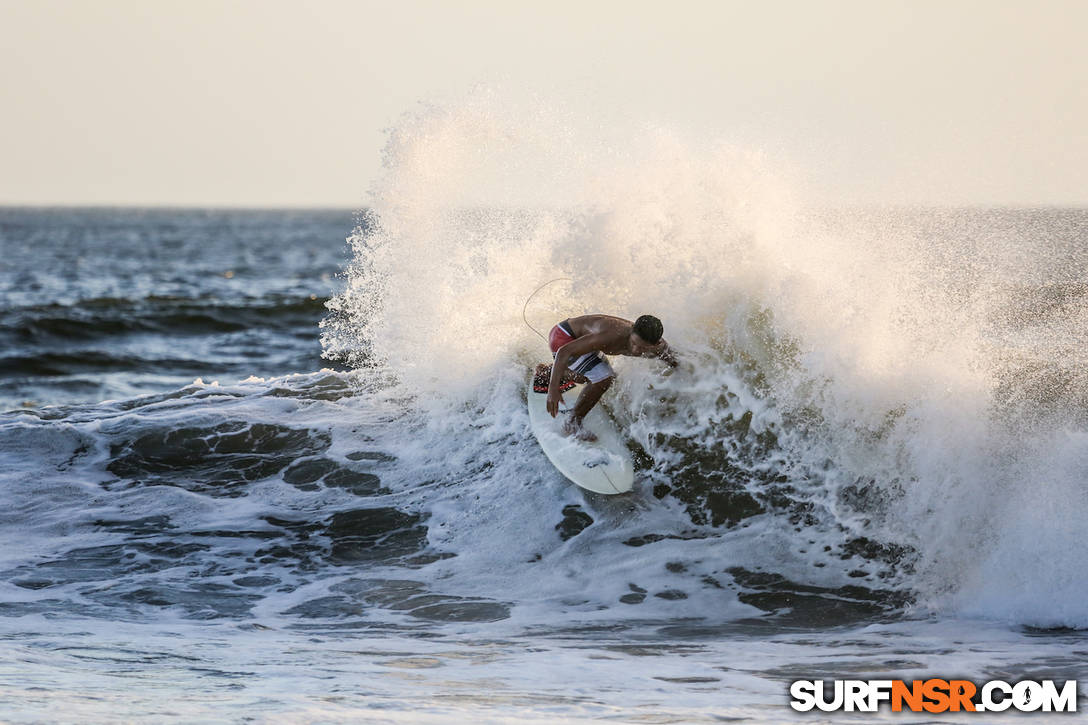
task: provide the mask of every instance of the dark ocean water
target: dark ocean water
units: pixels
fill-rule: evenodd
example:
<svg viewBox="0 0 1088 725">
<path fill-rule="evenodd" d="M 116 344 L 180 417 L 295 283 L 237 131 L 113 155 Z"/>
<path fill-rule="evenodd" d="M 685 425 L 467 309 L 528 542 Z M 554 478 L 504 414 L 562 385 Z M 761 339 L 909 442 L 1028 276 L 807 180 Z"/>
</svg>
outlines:
<svg viewBox="0 0 1088 725">
<path fill-rule="evenodd" d="M 175 388 L 202 376 L 239 377 L 277 375 L 321 369 L 321 348 L 314 330 L 325 312 L 324 303 L 337 287 L 335 277 L 345 262 L 345 238 L 354 225 L 351 212 L 176 211 L 103 209 L 30 209 L 0 208 L 0 241 L 2 245 L 0 303 L 4 312 L 0 334 L 0 407 L 118 399 Z"/>
<path fill-rule="evenodd" d="M 629 433 L 640 467 L 635 493 L 611 499 L 578 491 L 547 463 L 528 431 L 522 389 L 525 370 L 544 353 L 517 316 L 521 301 L 551 273 L 520 265 L 510 234 L 554 228 L 522 214 L 471 213 L 417 244 L 345 211 L 240 211 L 0 208 L 0 215 L 0 567 L 0 717 L 12 721 L 436 721 L 591 720 L 686 722 L 789 720 L 788 682 L 809 677 L 1088 677 L 1082 519 L 1086 464 L 1082 330 L 1087 215 L 1079 210 L 956 210 L 827 215 L 810 224 L 815 238 L 866 239 L 876 249 L 892 233 L 932 243 L 893 304 L 874 293 L 868 301 L 893 319 L 918 298 L 940 311 L 924 325 L 900 329 L 921 341 L 912 371 L 938 371 L 941 387 L 905 369 L 865 378 L 891 350 L 840 306 L 833 319 L 790 317 L 798 279 L 738 283 L 730 293 L 752 296 L 727 308 L 692 274 L 689 304 L 667 318 L 693 370 L 664 379 L 640 362 L 624 364 L 608 410 Z M 867 274 L 845 262 L 814 282 L 832 300 L 864 288 Z M 578 281 L 542 320 L 577 303 L 616 300 Z M 950 338 L 979 353 L 968 366 L 933 354 Z M 973 311 L 953 333 L 940 325 L 956 309 Z M 848 349 L 856 366 L 839 379 L 830 372 Z M 986 385 L 964 375 L 986 359 Z M 801 329 L 821 329 L 820 345 L 805 343 Z M 915 260 L 915 246 L 897 241 L 893 248 Z M 550 259 L 567 259 L 558 241 Z"/>
</svg>

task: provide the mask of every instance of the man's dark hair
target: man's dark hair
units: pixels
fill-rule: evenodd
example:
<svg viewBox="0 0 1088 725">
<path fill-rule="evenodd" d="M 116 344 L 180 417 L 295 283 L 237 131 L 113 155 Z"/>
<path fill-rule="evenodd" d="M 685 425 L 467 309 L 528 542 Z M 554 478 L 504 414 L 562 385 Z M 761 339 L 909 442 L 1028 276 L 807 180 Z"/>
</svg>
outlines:
<svg viewBox="0 0 1088 725">
<path fill-rule="evenodd" d="M 641 339 L 650 344 L 655 344 L 659 342 L 663 333 L 663 325 L 659 319 L 650 315 L 641 315 L 635 322 L 633 326 L 633 330 Z"/>
</svg>

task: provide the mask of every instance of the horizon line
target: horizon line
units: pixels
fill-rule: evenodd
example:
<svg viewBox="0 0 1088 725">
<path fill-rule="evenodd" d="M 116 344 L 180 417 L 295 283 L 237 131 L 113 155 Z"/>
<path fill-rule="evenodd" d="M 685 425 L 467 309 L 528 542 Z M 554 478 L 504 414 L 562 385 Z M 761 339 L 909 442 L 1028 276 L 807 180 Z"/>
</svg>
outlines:
<svg viewBox="0 0 1088 725">
<path fill-rule="evenodd" d="M 185 211 L 279 211 L 318 212 L 322 211 L 359 213 L 369 211 L 372 207 L 365 205 L 356 206 L 320 205 L 207 204 L 135 203 L 34 202 L 28 203 L 0 201 L 0 210 L 25 210 L 46 211 L 50 210 Z M 800 209 L 813 208 L 849 210 L 909 210 L 913 209 L 940 210 L 1088 210 L 1088 201 L 1077 204 L 1048 202 L 989 203 L 981 202 L 946 204 L 906 202 L 846 202 L 837 204 L 826 202 L 801 206 Z"/>
</svg>

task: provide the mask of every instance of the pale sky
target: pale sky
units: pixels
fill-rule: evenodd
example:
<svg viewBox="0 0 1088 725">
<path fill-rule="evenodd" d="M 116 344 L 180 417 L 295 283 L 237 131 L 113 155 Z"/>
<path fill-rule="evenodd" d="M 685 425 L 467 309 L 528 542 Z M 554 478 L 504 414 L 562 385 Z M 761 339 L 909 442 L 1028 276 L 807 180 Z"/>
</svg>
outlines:
<svg viewBox="0 0 1088 725">
<path fill-rule="evenodd" d="M 892 2 L 887 1 L 521 2 L 514 0 L 373 2 L 248 0 L 0 0 L 0 204 L 94 204 L 250 206 L 362 206 L 380 165 L 386 129 L 421 102 L 444 102 L 481 83 L 498 82 L 568 104 L 592 98 L 588 115 L 644 119 L 715 137 L 783 152 L 830 200 L 930 204 L 1088 204 L 1088 0 Z"/>
</svg>

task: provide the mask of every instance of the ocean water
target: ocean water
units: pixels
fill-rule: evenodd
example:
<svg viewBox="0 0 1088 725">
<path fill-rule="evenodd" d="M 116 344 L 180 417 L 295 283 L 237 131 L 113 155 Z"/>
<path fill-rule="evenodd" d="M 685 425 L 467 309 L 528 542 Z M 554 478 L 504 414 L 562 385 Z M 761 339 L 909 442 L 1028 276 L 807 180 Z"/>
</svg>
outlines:
<svg viewBox="0 0 1088 725">
<path fill-rule="evenodd" d="M 1076 209 L 882 209 L 808 204 L 761 155 L 716 142 L 697 144 L 655 127 L 597 137 L 558 118 L 525 117 L 481 100 L 409 114 L 390 134 L 385 170 L 363 212 L 0 208 L 0 665 L 0 716 L 4 721 L 367 722 L 721 722 L 835 721 L 956 722 L 971 715 L 807 715 L 788 708 L 793 679 L 962 677 L 974 680 L 1088 679 L 1088 490 L 1088 283 L 1088 211 Z M 529 367 L 548 352 L 522 318 L 526 298 L 539 289 L 523 314 L 537 330 L 584 311 L 658 315 L 685 364 L 671 374 L 655 361 L 615 359 L 619 380 L 602 404 L 627 434 L 638 468 L 634 493 L 612 498 L 577 490 L 551 467 L 529 434 L 523 389 Z"/>
</svg>

